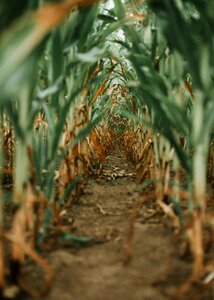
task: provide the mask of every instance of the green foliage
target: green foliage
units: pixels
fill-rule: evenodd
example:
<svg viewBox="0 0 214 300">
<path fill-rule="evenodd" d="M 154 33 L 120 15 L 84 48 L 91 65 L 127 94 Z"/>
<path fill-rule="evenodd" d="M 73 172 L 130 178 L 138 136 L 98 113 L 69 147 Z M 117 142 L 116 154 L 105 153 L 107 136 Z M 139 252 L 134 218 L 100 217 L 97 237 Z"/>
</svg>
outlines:
<svg viewBox="0 0 214 300">
<path fill-rule="evenodd" d="M 104 3 L 75 8 L 72 0 L 45 5 L 46 1 L 31 0 L 7 4 L 5 0 L 0 2 L 0 91 L 0 101 L 1 119 L 5 115 L 15 132 L 14 200 L 21 205 L 26 201 L 25 196 L 26 187 L 31 185 L 34 195 L 43 195 L 48 202 L 44 219 L 44 235 L 54 220 L 54 205 L 57 200 L 56 207 L 64 204 L 67 198 L 82 179 L 82 174 L 75 174 L 70 182 L 66 183 L 60 196 L 56 190 L 56 172 L 64 162 L 67 168 L 60 176 L 70 172 L 66 156 L 76 147 L 81 149 L 81 143 L 102 120 L 103 124 L 123 133 L 129 128 L 136 132 L 145 128 L 153 135 L 153 150 L 155 157 L 156 168 L 161 168 L 164 159 L 169 166 L 171 162 L 173 171 L 178 170 L 179 163 L 185 170 L 189 180 L 189 187 L 194 203 L 193 208 L 203 207 L 204 196 L 206 189 L 206 176 L 207 158 L 210 140 L 214 127 L 214 86 L 214 37 L 214 6 L 213 1 L 184 0 L 114 1 L 114 7 L 109 8 Z M 74 236 L 70 233 L 62 233 L 61 241 L 70 240 L 82 245 L 94 242 L 91 238 Z M 184 218 L 178 196 L 172 197 L 172 202 L 175 213 Z M 170 162 L 170 155 L 174 150 L 176 154 L 175 160 Z M 157 185 L 162 183 L 162 178 L 156 178 Z M 5 164 L 1 158 L 1 168 Z M 140 141 L 145 137 L 139 135 Z"/>
</svg>

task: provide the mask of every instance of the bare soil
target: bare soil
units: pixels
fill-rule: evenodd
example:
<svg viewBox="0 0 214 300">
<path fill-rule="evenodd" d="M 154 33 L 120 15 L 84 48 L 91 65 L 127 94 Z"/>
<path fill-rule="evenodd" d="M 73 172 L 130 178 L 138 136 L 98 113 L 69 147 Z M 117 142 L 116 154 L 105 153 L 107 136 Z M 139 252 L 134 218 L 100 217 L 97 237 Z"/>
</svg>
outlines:
<svg viewBox="0 0 214 300">
<path fill-rule="evenodd" d="M 73 233 L 78 236 L 94 237 L 95 241 L 83 247 L 76 245 L 70 241 L 53 244 L 43 253 L 56 275 L 50 293 L 46 296 L 35 299 L 42 300 L 156 300 L 176 299 L 179 295 L 178 288 L 191 273 L 191 255 L 183 255 L 182 239 L 176 238 L 170 221 L 156 206 L 154 199 L 150 199 L 142 207 L 135 222 L 132 248 L 133 254 L 131 259 L 127 261 L 127 238 L 129 230 L 131 212 L 133 207 L 141 198 L 144 192 L 136 182 L 135 175 L 135 169 L 132 163 L 128 161 L 122 150 L 117 147 L 107 157 L 101 174 L 92 177 L 78 203 L 72 205 L 64 211 L 62 215 L 64 224 L 70 224 Z M 195 282 L 185 295 L 180 295 L 179 299 L 200 300 L 214 300 L 214 290 L 213 286 L 205 287 Z M 33 267 L 25 265 L 22 282 L 30 285 L 34 288 L 42 282 L 43 276 L 39 277 L 36 271 L 29 272 Z M 23 295 L 20 299 L 27 300 L 33 299 Z"/>
</svg>

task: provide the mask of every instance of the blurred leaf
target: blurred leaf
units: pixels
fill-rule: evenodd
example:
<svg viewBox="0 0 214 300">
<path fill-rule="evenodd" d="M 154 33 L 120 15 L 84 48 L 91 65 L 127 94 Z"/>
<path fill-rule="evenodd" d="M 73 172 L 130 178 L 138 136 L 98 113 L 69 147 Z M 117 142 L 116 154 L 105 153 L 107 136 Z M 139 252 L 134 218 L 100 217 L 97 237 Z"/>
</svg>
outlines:
<svg viewBox="0 0 214 300">
<path fill-rule="evenodd" d="M 59 200 L 59 202 L 61 205 L 65 203 L 65 201 L 76 187 L 81 180 L 83 178 L 81 178 L 82 176 L 81 175 L 77 175 L 77 177 L 73 180 L 72 181 L 64 191 L 63 195 L 62 196 Z"/>
<path fill-rule="evenodd" d="M 87 62 L 91 63 L 95 62 L 99 59 L 100 59 L 104 52 L 103 50 L 96 47 L 93 48 L 88 51 L 89 52 L 83 53 L 78 53 L 77 56 L 78 59 L 83 62 Z"/>
<path fill-rule="evenodd" d="M 11 96 L 19 90 L 19 87 L 27 75 L 35 70 L 35 66 L 38 56 L 34 56 L 30 62 L 34 65 L 31 65 L 28 60 L 24 65 L 24 62 L 32 52 L 41 42 L 49 32 L 61 22 L 75 6 L 76 6 L 83 2 L 79 0 L 70 0 L 62 3 L 50 4 L 45 5 L 35 12 L 26 14 L 22 17 L 1 37 L 0 52 L 0 63 L 1 67 L 0 78 L 0 88 L 2 92 L 1 98 L 4 100 Z M 7 87 L 7 82 L 13 78 L 14 74 L 16 75 L 15 80 L 15 85 L 11 81 L 10 86 L 13 89 Z M 93 3 L 93 0 L 88 0 L 84 3 Z M 56 68 L 59 68 L 60 61 Z M 55 63 L 57 63 L 57 59 Z"/>
<path fill-rule="evenodd" d="M 84 246 L 90 246 L 90 245 L 103 243 L 106 241 L 102 240 L 98 240 L 92 237 L 78 236 L 75 235 L 70 233 L 65 232 L 61 232 L 60 237 L 61 242 L 64 242 L 69 241 L 73 242 L 78 245 L 83 247 Z"/>
</svg>

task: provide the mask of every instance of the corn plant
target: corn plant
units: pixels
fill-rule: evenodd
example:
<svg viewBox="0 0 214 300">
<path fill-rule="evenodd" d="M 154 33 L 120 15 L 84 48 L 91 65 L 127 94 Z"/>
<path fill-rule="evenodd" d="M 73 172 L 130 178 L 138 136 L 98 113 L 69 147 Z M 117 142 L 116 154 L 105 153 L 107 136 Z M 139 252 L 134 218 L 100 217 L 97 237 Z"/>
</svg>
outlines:
<svg viewBox="0 0 214 300">
<path fill-rule="evenodd" d="M 126 58 L 131 62 L 136 74 L 128 83 L 138 99 L 139 108 L 146 105 L 150 115 L 150 125 L 155 133 L 162 135 L 158 138 L 156 137 L 154 141 L 156 157 L 156 170 L 162 170 L 164 174 L 169 173 L 164 165 L 170 163 L 171 147 L 175 152 L 177 158 L 189 177 L 190 202 L 193 218 L 191 238 L 193 255 L 195 259 L 194 268 L 195 274 L 202 269 L 203 261 L 203 226 L 205 210 L 206 177 L 207 161 L 210 138 L 213 128 L 213 101 L 212 97 L 213 85 L 212 74 L 213 62 L 212 58 L 213 46 L 213 31 L 213 16 L 210 12 L 213 8 L 213 4 L 206 2 L 189 1 L 184 3 L 183 1 L 166 1 L 148 1 L 148 4 L 157 15 L 157 19 L 148 8 L 147 4 L 133 3 L 130 16 L 126 14 L 126 9 L 121 1 L 115 1 L 115 16 L 119 22 L 123 23 L 124 41 L 117 41 L 127 49 Z M 144 20 L 130 25 L 130 17 Z M 159 179 L 163 176 L 160 172 Z M 181 143 L 184 137 L 185 143 Z M 206 32 L 205 36 L 202 32 Z"/>
<path fill-rule="evenodd" d="M 96 114 L 93 113 L 92 106 L 98 97 L 102 96 L 102 91 L 90 87 L 90 82 L 95 79 L 94 73 L 102 52 L 102 43 L 98 49 L 94 45 L 94 34 L 93 22 L 98 12 L 98 5 L 75 9 L 82 1 L 69 1 L 53 4 L 45 4 L 36 10 L 34 9 L 43 4 L 35 2 L 32 8 L 29 1 L 29 11 L 24 14 L 2 36 L 2 41 L 0 49 L 0 59 L 2 70 L 0 77 L 2 117 L 1 124 L 6 116 L 15 133 L 14 170 L 14 177 L 13 199 L 17 206 L 17 211 L 13 219 L 11 231 L 1 238 L 0 252 L 1 270 L 1 290 L 8 283 L 4 281 L 4 261 L 3 240 L 4 236 L 12 242 L 11 253 L 11 282 L 17 284 L 20 263 L 22 263 L 26 254 L 35 257 L 29 249 L 26 242 L 33 248 L 39 239 L 43 239 L 55 220 L 56 207 L 61 205 L 75 186 L 79 177 L 83 176 L 85 163 L 84 152 L 89 145 L 81 142 L 106 112 L 106 106 Z M 86 97 L 89 92 L 94 95 L 91 105 Z M 1 210 L 1 233 L 4 226 L 2 205 Z M 66 181 L 65 174 L 69 170 L 71 174 L 70 181 Z M 55 28 L 65 17 L 68 17 L 61 27 Z M 56 172 L 60 172 L 60 180 L 56 181 Z M 1 139 L 2 150 L 5 142 Z M 68 159 L 71 152 L 72 162 Z M 1 151 L 1 159 L 5 155 Z M 78 159 L 77 166 L 74 159 Z M 79 36 L 80 25 L 82 30 Z M 84 45 L 85 39 L 89 42 Z M 95 135 L 100 133 L 98 129 Z"/>
</svg>

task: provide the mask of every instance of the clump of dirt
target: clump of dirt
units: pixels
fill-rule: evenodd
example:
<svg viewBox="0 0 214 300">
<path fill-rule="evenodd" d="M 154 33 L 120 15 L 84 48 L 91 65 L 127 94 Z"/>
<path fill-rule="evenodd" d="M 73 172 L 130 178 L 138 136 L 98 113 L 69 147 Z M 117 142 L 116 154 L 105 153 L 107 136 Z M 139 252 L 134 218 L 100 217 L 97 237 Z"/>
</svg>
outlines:
<svg viewBox="0 0 214 300">
<path fill-rule="evenodd" d="M 77 203 L 66 209 L 65 214 L 70 221 L 74 235 L 93 237 L 94 241 L 86 247 L 76 246 L 68 241 L 64 243 L 53 245 L 45 255 L 55 274 L 55 279 L 49 295 L 36 299 L 56 300 L 164 300 L 173 298 L 179 286 L 191 272 L 191 258 L 179 255 L 179 246 L 172 229 L 170 221 L 163 213 L 157 211 L 153 199 L 147 202 L 141 209 L 134 226 L 134 233 L 132 245 L 133 256 L 131 260 L 127 262 L 126 244 L 132 206 L 141 198 L 140 187 L 135 182 L 135 168 L 127 159 L 120 149 L 116 148 L 107 157 L 101 173 L 92 177 L 85 190 L 84 194 Z M 214 299 L 214 293 L 213 288 L 205 289 L 197 285 L 188 294 L 180 299 L 209 300 Z M 34 289 L 40 276 L 35 278 L 27 272 L 27 265 L 23 274 L 22 283 L 30 284 Z M 22 300 L 31 300 L 29 296 L 22 296 Z"/>
</svg>

